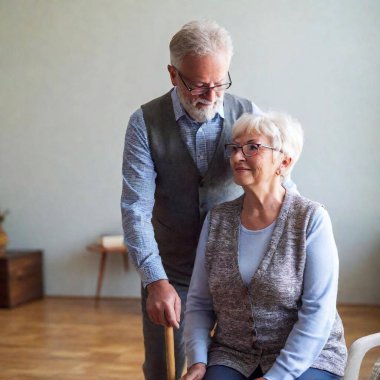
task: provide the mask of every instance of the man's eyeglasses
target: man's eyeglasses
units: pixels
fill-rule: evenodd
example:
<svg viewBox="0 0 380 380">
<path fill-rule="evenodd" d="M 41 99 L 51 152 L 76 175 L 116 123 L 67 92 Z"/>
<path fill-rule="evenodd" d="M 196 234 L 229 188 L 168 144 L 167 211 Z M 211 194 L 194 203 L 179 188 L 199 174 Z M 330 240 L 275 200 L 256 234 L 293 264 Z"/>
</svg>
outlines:
<svg viewBox="0 0 380 380">
<path fill-rule="evenodd" d="M 263 144 L 257 143 L 249 143 L 241 146 L 240 146 L 236 144 L 225 144 L 225 150 L 227 157 L 231 158 L 230 157 L 238 152 L 240 148 L 242 152 L 245 157 L 251 157 L 257 154 L 260 148 L 266 148 L 283 153 L 283 151 Z"/>
<path fill-rule="evenodd" d="M 209 91 L 213 90 L 217 93 L 220 93 L 226 90 L 231 87 L 232 83 L 232 81 L 229 72 L 228 73 L 228 82 L 226 83 L 216 85 L 211 87 L 209 86 L 198 86 L 191 87 L 186 83 L 181 74 L 179 70 L 175 68 L 182 82 L 186 88 L 191 94 L 192 95 L 202 95 L 209 92 Z"/>
</svg>

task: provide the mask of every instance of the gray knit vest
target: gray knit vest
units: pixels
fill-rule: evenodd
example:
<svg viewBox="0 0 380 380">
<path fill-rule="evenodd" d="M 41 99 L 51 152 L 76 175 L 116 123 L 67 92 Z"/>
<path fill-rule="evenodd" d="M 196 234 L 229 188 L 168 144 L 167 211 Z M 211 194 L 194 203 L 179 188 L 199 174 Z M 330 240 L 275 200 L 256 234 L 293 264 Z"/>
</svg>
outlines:
<svg viewBox="0 0 380 380">
<path fill-rule="evenodd" d="M 217 325 L 209 351 L 209 365 L 218 364 L 232 367 L 247 377 L 260 365 L 264 373 L 271 367 L 282 349 L 291 330 L 298 318 L 301 302 L 306 254 L 306 235 L 311 217 L 320 205 L 287 190 L 287 192 L 277 220 L 268 249 L 248 287 L 243 283 L 238 266 L 238 248 L 240 217 L 243 200 L 243 196 L 233 201 L 222 204 L 213 209 L 210 214 L 210 226 L 206 252 L 206 266 L 214 308 L 217 318 Z M 328 371 L 343 377 L 347 354 L 342 323 L 337 312 L 336 317 L 327 343 L 311 367 Z"/>
<path fill-rule="evenodd" d="M 157 175 L 156 180 L 155 201 L 152 220 L 156 240 L 164 268 L 170 281 L 180 284 L 189 285 L 194 263 L 196 249 L 202 224 L 207 213 L 213 206 L 228 200 L 234 199 L 242 193 L 241 187 L 233 183 L 229 162 L 224 153 L 224 144 L 230 142 L 232 126 L 236 119 L 244 112 L 252 112 L 252 102 L 229 94 L 224 96 L 224 122 L 220 138 L 212 160 L 205 175 L 201 176 L 186 146 L 181 137 L 179 127 L 176 122 L 170 92 L 142 106 L 144 120 L 146 125 L 151 154 Z"/>
</svg>

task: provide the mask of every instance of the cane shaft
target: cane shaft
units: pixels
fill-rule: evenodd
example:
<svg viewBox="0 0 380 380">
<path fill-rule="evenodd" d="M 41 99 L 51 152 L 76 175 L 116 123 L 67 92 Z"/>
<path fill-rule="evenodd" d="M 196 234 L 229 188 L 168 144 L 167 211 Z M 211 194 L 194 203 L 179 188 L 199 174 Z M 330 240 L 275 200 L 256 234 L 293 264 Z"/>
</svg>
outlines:
<svg viewBox="0 0 380 380">
<path fill-rule="evenodd" d="M 166 351 L 167 373 L 167 380 L 175 380 L 175 363 L 174 342 L 174 336 L 173 327 L 165 327 L 165 341 Z"/>
</svg>

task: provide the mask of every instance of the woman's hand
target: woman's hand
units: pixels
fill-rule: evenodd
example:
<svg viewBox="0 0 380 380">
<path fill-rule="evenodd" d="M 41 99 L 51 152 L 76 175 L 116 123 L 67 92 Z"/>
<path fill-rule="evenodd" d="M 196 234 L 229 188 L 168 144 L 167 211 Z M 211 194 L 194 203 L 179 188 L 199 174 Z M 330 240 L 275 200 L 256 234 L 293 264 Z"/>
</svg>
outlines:
<svg viewBox="0 0 380 380">
<path fill-rule="evenodd" d="M 203 379 L 206 372 L 206 365 L 203 363 L 196 363 L 189 368 L 188 371 L 180 380 L 201 380 Z"/>
</svg>

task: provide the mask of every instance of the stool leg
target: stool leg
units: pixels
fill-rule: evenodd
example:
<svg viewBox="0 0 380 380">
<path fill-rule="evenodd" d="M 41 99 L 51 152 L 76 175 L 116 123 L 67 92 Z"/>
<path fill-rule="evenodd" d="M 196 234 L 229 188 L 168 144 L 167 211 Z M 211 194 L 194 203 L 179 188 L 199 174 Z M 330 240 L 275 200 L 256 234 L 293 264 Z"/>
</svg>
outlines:
<svg viewBox="0 0 380 380">
<path fill-rule="evenodd" d="M 175 380 L 175 363 L 174 342 L 174 336 L 173 327 L 166 327 L 165 325 L 165 340 L 166 352 L 167 374 L 167 380 Z"/>
<path fill-rule="evenodd" d="M 100 261 L 98 278 L 96 294 L 96 302 L 98 302 L 100 298 L 101 291 L 104 274 L 106 264 L 107 254 L 104 252 L 101 253 Z"/>
</svg>

